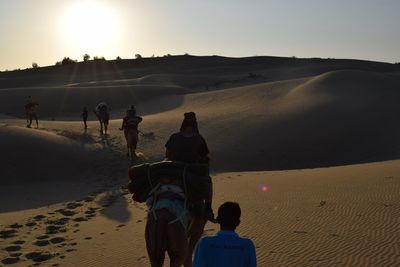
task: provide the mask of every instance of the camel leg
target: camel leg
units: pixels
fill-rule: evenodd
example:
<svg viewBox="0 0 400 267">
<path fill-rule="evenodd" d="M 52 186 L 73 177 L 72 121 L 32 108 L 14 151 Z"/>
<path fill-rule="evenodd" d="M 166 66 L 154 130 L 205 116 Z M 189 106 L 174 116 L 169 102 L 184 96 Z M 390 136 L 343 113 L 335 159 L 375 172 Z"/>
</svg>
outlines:
<svg viewBox="0 0 400 267">
<path fill-rule="evenodd" d="M 128 150 L 128 152 L 131 159 L 134 159 L 136 156 L 136 152 L 135 154 L 138 139 L 137 134 L 135 131 L 131 130 L 127 132 L 126 135 L 125 134 Z"/>
<path fill-rule="evenodd" d="M 36 114 L 35 117 L 35 119 L 37 127 L 38 129 L 39 127 L 38 118 Z"/>
<path fill-rule="evenodd" d="M 157 219 L 155 219 L 152 213 L 149 213 L 147 219 L 145 231 L 146 246 L 150 262 L 152 267 L 162 267 L 164 262 L 166 249 L 167 245 L 166 244 L 167 240 L 166 231 L 166 224 L 169 222 L 165 220 L 164 215 L 160 211 L 156 211 Z"/>
<path fill-rule="evenodd" d="M 101 121 L 102 120 L 99 120 L 100 126 L 100 133 L 103 134 L 103 125 Z"/>
<path fill-rule="evenodd" d="M 180 221 L 175 222 L 167 225 L 167 236 L 168 240 L 167 245 L 167 250 L 170 260 L 170 267 L 180 267 L 184 264 L 188 249 L 188 245 L 187 234 L 185 229 L 182 225 Z"/>
<path fill-rule="evenodd" d="M 189 243 L 188 247 L 188 251 L 186 257 L 184 267 L 191 267 L 192 265 L 192 255 L 196 245 L 203 233 L 206 222 L 207 221 L 203 218 L 198 216 L 194 216 L 196 217 L 193 217 L 192 221 L 189 227 L 187 235 Z"/>
</svg>

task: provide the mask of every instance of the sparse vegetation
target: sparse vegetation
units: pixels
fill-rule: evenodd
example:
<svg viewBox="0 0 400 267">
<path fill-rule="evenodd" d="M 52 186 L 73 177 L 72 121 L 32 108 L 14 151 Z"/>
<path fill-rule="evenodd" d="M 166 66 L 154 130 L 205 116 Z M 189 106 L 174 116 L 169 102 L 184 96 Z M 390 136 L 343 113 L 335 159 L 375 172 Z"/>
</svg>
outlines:
<svg viewBox="0 0 400 267">
<path fill-rule="evenodd" d="M 85 62 L 89 60 L 90 59 L 90 55 L 86 53 L 86 54 L 83 55 L 83 61 Z"/>
<path fill-rule="evenodd" d="M 37 63 L 35 62 L 32 63 L 32 68 L 38 68 L 39 67 Z"/>
<path fill-rule="evenodd" d="M 68 57 L 64 57 L 62 60 L 62 61 L 55 62 L 57 63 L 55 64 L 56 66 L 63 65 L 73 64 L 77 63 L 77 60 L 74 60 Z"/>
<path fill-rule="evenodd" d="M 135 54 L 135 59 L 142 59 L 142 56 L 139 54 Z"/>
<path fill-rule="evenodd" d="M 121 58 L 122 57 L 118 56 L 117 55 L 116 60 L 121 60 Z"/>
<path fill-rule="evenodd" d="M 93 60 L 98 61 L 105 61 L 106 60 L 105 57 L 101 56 L 103 57 L 95 56 L 94 55 Z"/>
</svg>

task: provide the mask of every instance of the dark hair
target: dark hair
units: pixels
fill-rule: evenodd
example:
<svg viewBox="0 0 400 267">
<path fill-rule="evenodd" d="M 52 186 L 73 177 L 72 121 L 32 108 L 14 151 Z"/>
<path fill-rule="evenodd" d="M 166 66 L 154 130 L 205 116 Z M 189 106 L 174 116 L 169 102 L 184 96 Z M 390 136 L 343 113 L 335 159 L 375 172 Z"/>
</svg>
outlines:
<svg viewBox="0 0 400 267">
<path fill-rule="evenodd" d="M 198 126 L 196 116 L 197 115 L 193 112 L 187 112 L 185 113 L 184 114 L 184 118 L 181 125 L 180 130 L 180 131 L 184 131 L 187 127 L 192 127 L 197 134 L 199 134 Z"/>
<path fill-rule="evenodd" d="M 240 222 L 241 210 L 239 204 L 235 202 L 226 202 L 220 206 L 218 210 L 218 216 L 217 218 L 219 223 L 223 229 L 233 230 L 238 226 Z"/>
<path fill-rule="evenodd" d="M 130 109 L 127 110 L 126 113 L 127 116 L 136 116 L 136 109 L 134 105 L 131 105 Z"/>
</svg>

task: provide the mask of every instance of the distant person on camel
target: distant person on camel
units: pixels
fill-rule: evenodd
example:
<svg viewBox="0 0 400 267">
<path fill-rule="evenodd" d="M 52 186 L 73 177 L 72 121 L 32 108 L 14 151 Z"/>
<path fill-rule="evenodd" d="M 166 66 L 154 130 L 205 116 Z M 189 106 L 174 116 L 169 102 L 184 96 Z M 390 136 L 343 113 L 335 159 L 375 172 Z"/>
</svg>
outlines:
<svg viewBox="0 0 400 267">
<path fill-rule="evenodd" d="M 25 110 L 27 118 L 27 127 L 30 128 L 31 128 L 32 121 L 35 120 L 36 122 L 36 128 L 39 128 L 38 123 L 38 118 L 36 109 L 39 104 L 38 103 L 33 101 L 30 95 L 28 98 L 26 105 L 25 103 Z"/>
<path fill-rule="evenodd" d="M 100 125 L 100 133 L 103 134 L 103 128 L 104 130 L 104 134 L 107 135 L 107 130 L 109 122 L 110 115 L 109 114 L 110 109 L 106 103 L 104 102 L 100 102 L 96 107 L 94 111 L 95 114 L 99 121 Z"/>
<path fill-rule="evenodd" d="M 121 128 L 119 129 L 124 131 L 124 135 L 126 140 L 128 152 L 126 156 L 132 159 L 136 158 L 136 154 L 135 152 L 137 147 L 139 130 L 138 129 L 138 125 L 142 122 L 143 118 L 139 116 L 138 117 L 136 113 L 136 109 L 134 105 L 133 104 L 128 111 L 127 109 L 126 115 L 123 119 Z"/>
<path fill-rule="evenodd" d="M 226 202 L 219 207 L 218 212 L 217 220 L 220 225 L 220 231 L 214 236 L 207 236 L 202 238 L 197 245 L 193 263 L 193 267 L 218 267 L 222 266 L 237 267 L 257 267 L 255 247 L 253 243 L 250 239 L 240 237 L 235 231 L 235 230 L 240 223 L 241 210 L 238 203 L 230 202 Z"/>
</svg>

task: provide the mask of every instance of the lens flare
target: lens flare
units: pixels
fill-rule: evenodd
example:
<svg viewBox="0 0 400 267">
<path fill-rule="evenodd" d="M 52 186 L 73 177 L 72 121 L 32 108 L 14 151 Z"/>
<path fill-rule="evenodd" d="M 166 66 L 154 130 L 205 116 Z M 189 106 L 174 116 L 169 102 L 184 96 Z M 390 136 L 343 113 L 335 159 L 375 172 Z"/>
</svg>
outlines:
<svg viewBox="0 0 400 267">
<path fill-rule="evenodd" d="M 267 192 L 269 189 L 267 185 L 261 185 L 260 188 L 262 192 Z"/>
</svg>

